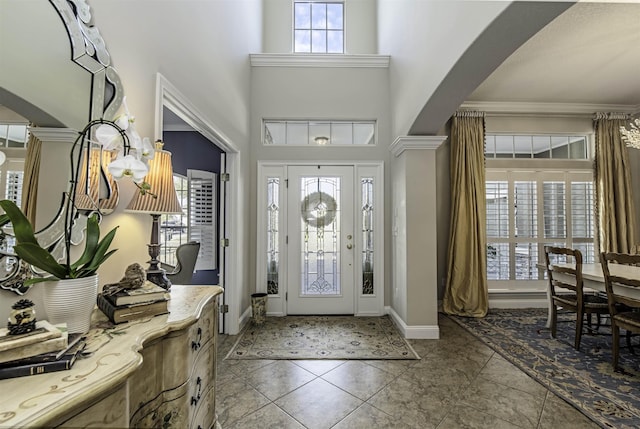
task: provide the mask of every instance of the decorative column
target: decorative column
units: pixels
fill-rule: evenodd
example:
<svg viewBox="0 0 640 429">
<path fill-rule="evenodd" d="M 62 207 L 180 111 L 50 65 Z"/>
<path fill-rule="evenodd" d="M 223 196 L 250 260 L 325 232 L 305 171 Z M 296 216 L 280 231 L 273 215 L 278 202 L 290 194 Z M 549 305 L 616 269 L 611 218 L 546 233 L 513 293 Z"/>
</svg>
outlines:
<svg viewBox="0 0 640 429">
<path fill-rule="evenodd" d="M 407 338 L 434 339 L 439 338 L 437 305 L 438 301 L 437 248 L 437 180 L 436 151 L 448 136 L 403 136 L 397 138 L 389 148 L 394 156 L 391 167 L 392 195 L 392 265 L 391 316 Z"/>
</svg>

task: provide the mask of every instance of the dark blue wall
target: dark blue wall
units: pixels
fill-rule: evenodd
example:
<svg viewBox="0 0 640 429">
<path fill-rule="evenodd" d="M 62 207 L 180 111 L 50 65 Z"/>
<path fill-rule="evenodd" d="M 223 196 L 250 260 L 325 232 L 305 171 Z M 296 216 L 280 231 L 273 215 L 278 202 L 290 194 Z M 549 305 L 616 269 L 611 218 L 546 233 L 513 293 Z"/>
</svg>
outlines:
<svg viewBox="0 0 640 429">
<path fill-rule="evenodd" d="M 188 169 L 193 169 L 212 172 L 219 175 L 221 171 L 220 157 L 223 152 L 210 141 L 197 132 L 181 131 L 167 131 L 163 133 L 164 149 L 172 153 L 172 164 L 174 173 L 182 175 L 186 177 Z M 199 270 L 194 273 L 193 284 L 210 284 L 215 285 L 219 284 L 219 270 Z M 219 210 L 220 204 L 220 189 L 218 188 L 216 192 L 217 201 L 215 203 L 215 207 Z M 218 212 L 216 217 L 218 224 L 215 231 L 219 231 L 219 223 L 222 215 Z M 219 260 L 217 266 L 221 266 Z"/>
</svg>

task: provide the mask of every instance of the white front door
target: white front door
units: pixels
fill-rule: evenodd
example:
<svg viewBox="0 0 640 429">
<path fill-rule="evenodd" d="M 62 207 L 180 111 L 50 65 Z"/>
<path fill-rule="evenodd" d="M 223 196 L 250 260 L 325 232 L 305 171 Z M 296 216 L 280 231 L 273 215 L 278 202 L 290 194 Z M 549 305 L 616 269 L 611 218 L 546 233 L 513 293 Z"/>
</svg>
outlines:
<svg viewBox="0 0 640 429">
<path fill-rule="evenodd" d="M 354 236 L 354 166 L 337 166 L 315 165 L 313 166 L 289 166 L 287 170 L 288 182 L 288 207 L 287 218 L 288 255 L 287 290 L 287 314 L 354 314 Z"/>
</svg>

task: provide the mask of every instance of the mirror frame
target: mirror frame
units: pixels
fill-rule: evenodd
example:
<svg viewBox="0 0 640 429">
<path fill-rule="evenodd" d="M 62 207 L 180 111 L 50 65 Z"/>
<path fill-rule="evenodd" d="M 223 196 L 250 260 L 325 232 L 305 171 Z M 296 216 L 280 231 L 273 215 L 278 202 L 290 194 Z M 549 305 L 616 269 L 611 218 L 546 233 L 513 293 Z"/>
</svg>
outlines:
<svg viewBox="0 0 640 429">
<path fill-rule="evenodd" d="M 124 97 L 124 92 L 119 75 L 111 64 L 111 58 L 99 30 L 91 24 L 92 18 L 87 0 L 48 0 L 61 18 L 68 35 L 71 49 L 71 60 L 86 70 L 91 74 L 91 97 L 89 105 L 89 119 L 114 118 L 122 105 Z M 37 270 L 25 263 L 14 255 L 0 251 L 0 263 L 11 266 L 0 278 L 0 288 L 22 295 L 30 289 L 22 284 L 26 279 L 38 274 Z M 63 197 L 59 210 L 49 225 L 36 233 L 38 240 L 44 240 L 59 258 L 65 257 L 64 245 L 63 214 L 67 199 Z M 76 220 L 73 229 L 74 239 L 71 244 L 79 244 L 83 239 L 83 231 L 86 224 L 86 216 L 81 214 Z M 5 232 L 0 230 L 0 235 L 4 240 Z M 10 231 L 5 231 L 10 235 Z"/>
</svg>

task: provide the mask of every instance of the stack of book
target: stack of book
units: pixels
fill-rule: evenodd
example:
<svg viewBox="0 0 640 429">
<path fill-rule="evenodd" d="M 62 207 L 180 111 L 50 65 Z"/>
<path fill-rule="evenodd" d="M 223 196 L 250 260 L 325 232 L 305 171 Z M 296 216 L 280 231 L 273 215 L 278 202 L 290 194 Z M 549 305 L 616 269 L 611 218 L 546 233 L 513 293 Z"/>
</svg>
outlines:
<svg viewBox="0 0 640 429">
<path fill-rule="evenodd" d="M 97 305 L 110 321 L 116 324 L 153 316 L 168 313 L 168 305 L 169 293 L 161 287 L 156 285 L 152 282 L 146 281 L 143 287 L 135 289 L 123 289 L 114 294 L 109 294 L 99 293 L 97 297 Z"/>
<path fill-rule="evenodd" d="M 84 337 L 78 334 L 70 337 L 65 324 L 53 325 L 45 320 L 36 322 L 36 329 L 28 333 L 17 335 L 9 335 L 7 329 L 0 329 L 0 379 L 4 379 L 45 373 L 71 369 L 78 355 L 85 347 Z"/>
</svg>

